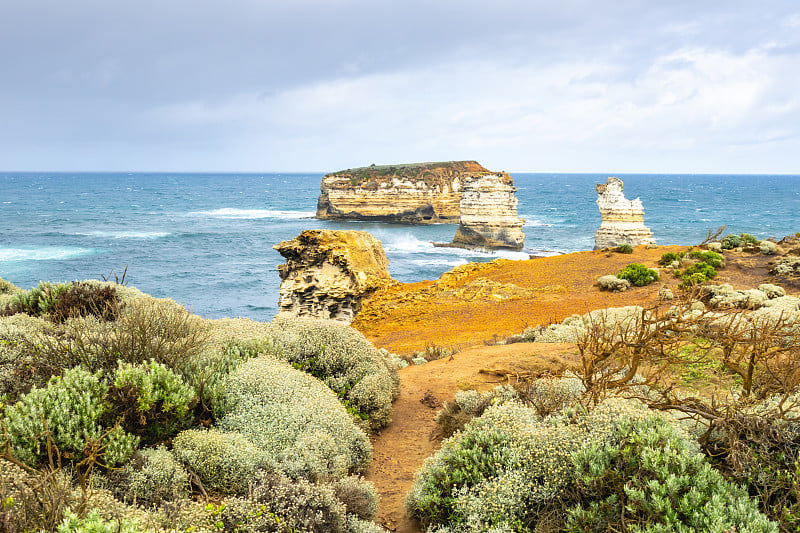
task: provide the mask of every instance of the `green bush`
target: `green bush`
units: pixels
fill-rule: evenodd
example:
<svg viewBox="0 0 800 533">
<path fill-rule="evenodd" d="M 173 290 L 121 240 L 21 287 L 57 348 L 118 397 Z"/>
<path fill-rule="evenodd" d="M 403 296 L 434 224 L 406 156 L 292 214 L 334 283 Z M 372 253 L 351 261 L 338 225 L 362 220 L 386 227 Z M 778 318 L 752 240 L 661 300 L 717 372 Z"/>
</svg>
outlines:
<svg viewBox="0 0 800 533">
<path fill-rule="evenodd" d="M 46 388 L 34 388 L 16 403 L 7 408 L 3 422 L 8 431 L 14 455 L 22 461 L 30 465 L 41 465 L 48 457 L 48 437 L 60 452 L 63 459 L 78 462 L 93 456 L 107 466 L 114 466 L 124 462 L 132 455 L 138 443 L 138 438 L 127 433 L 118 426 L 104 426 L 103 422 L 108 413 L 107 402 L 108 387 L 99 373 L 92 373 L 79 367 L 66 372 L 62 377 L 52 377 Z"/>
<path fill-rule="evenodd" d="M 126 430 L 141 437 L 143 444 L 152 444 L 164 441 L 192 423 L 192 408 L 196 402 L 195 390 L 180 377 L 161 363 L 151 360 L 146 363 L 138 365 L 123 363 L 117 368 L 111 394 L 117 414 L 121 416 L 123 425 Z"/>
<path fill-rule="evenodd" d="M 680 252 L 676 253 L 668 252 L 663 254 L 659 260 L 658 264 L 662 266 L 667 266 L 671 264 L 676 261 L 681 261 L 685 255 L 685 252 Z"/>
<path fill-rule="evenodd" d="M 363 472 L 369 462 L 372 450 L 368 438 L 356 424 L 336 397 L 324 384 L 306 373 L 294 369 L 287 363 L 265 355 L 242 364 L 229 377 L 226 386 L 223 415 L 218 424 L 223 431 L 240 433 L 266 453 L 278 470 L 294 478 L 303 477 L 313 480 L 336 478 L 352 473 Z"/>
<path fill-rule="evenodd" d="M 7 281 L 0 277 L 0 295 L 4 295 L 8 294 L 9 295 L 14 294 L 21 291 L 20 289 L 11 283 Z"/>
<path fill-rule="evenodd" d="M 618 246 L 617 246 L 615 250 L 616 252 L 624 254 L 629 254 L 633 253 L 633 246 L 630 244 L 622 244 Z"/>
<path fill-rule="evenodd" d="M 352 514 L 363 520 L 370 521 L 374 519 L 378 509 L 378 495 L 374 486 L 369 482 L 358 476 L 349 476 L 340 479 L 331 485 L 337 499 L 344 504 L 348 514 Z"/>
<path fill-rule="evenodd" d="M 512 401 L 490 406 L 481 416 L 472 420 L 463 431 L 444 441 L 439 451 L 425 462 L 417 474 L 406 504 L 409 513 L 427 526 L 446 525 L 471 531 L 483 531 L 493 527 L 512 527 L 519 530 L 528 525 L 533 529 L 540 519 L 540 509 L 561 497 L 574 480 L 573 453 L 594 442 L 601 442 L 608 438 L 616 420 L 629 417 L 642 418 L 648 413 L 639 403 L 615 399 L 604 402 L 588 413 L 574 406 L 567 407 L 559 414 L 543 417 L 539 416 L 536 409 Z"/>
<path fill-rule="evenodd" d="M 83 518 L 79 518 L 74 512 L 67 512 L 65 519 L 58 528 L 57 533 L 137 533 L 144 532 L 136 521 L 124 519 L 107 521 L 102 519 L 96 511 L 93 511 Z"/>
<path fill-rule="evenodd" d="M 777 532 L 777 526 L 758 511 L 756 503 L 750 499 L 746 490 L 725 480 L 696 449 L 696 445 L 690 443 L 662 418 L 652 417 L 645 420 L 621 422 L 615 429 L 611 438 L 603 442 L 596 442 L 574 453 L 580 503 L 568 511 L 566 529 L 571 532 L 604 531 L 640 531 L 644 532 L 703 531 Z"/>
<path fill-rule="evenodd" d="M 23 313 L 34 316 L 39 316 L 46 315 L 58 300 L 59 296 L 65 293 L 69 288 L 71 284 L 61 283 L 52 283 L 40 282 L 39 286 L 15 294 L 11 301 L 7 306 L 4 312 L 6 315 L 18 313 Z"/>
<path fill-rule="evenodd" d="M 728 234 L 730 235 L 725 236 L 721 242 L 722 249 L 733 249 L 739 247 L 742 243 L 742 239 L 738 235 L 732 234 Z"/>
<path fill-rule="evenodd" d="M 206 349 L 209 336 L 208 327 L 204 320 L 190 313 L 183 307 L 172 301 L 140 297 L 126 302 L 116 321 L 104 323 L 93 317 L 72 318 L 64 323 L 64 335 L 50 340 L 42 346 L 42 357 L 52 360 L 60 360 L 66 357 L 93 370 L 113 371 L 120 361 L 133 364 L 144 363 L 152 359 L 179 373 L 188 361 Z"/>
<path fill-rule="evenodd" d="M 264 474 L 255 482 L 248 498 L 229 498 L 223 501 L 224 506 L 218 517 L 219 524 L 224 531 L 259 532 L 281 532 L 298 531 L 318 533 L 344 533 L 346 525 L 346 509 L 343 503 L 339 501 L 331 487 L 312 483 L 305 480 L 292 480 L 284 476 L 273 474 Z"/>
<path fill-rule="evenodd" d="M 129 462 L 125 464 L 121 476 L 121 487 L 124 499 L 135 504 L 149 506 L 165 501 L 173 501 L 188 496 L 189 488 L 189 481 L 188 474 L 172 453 L 162 446 L 140 450 L 135 453 Z"/>
<path fill-rule="evenodd" d="M 685 288 L 705 283 L 717 275 L 716 269 L 711 265 L 705 262 L 701 262 L 690 266 L 679 273 L 679 275 L 682 280 L 681 287 Z"/>
<path fill-rule="evenodd" d="M 224 433 L 212 428 L 207 431 L 191 429 L 179 433 L 173 441 L 173 452 L 178 460 L 198 476 L 206 488 L 228 494 L 240 494 L 246 492 L 260 470 L 269 466 L 268 458 L 264 452 L 239 433 Z"/>
<path fill-rule="evenodd" d="M 289 361 L 296 368 L 311 374 L 321 380 L 336 393 L 353 414 L 367 421 L 371 430 L 379 430 L 390 422 L 391 405 L 398 392 L 399 380 L 396 367 L 359 332 L 339 321 L 288 317 L 275 319 L 272 323 L 266 351 Z"/>
<path fill-rule="evenodd" d="M 632 285 L 641 287 L 649 284 L 659 279 L 658 271 L 650 269 L 639 263 L 631 263 L 625 267 L 617 274 L 617 278 L 628 280 Z"/>
<path fill-rule="evenodd" d="M 725 264 L 723 256 L 721 254 L 711 251 L 694 250 L 689 255 L 691 258 L 701 260 L 699 261 L 709 265 L 716 269 L 724 268 Z"/>
</svg>

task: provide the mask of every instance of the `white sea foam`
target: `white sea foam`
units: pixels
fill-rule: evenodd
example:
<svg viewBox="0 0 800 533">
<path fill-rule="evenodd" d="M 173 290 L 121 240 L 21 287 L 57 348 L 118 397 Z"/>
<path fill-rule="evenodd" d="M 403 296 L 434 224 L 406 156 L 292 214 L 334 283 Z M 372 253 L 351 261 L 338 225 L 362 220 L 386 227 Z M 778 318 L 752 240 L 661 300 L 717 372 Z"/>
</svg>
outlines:
<svg viewBox="0 0 800 533">
<path fill-rule="evenodd" d="M 0 247 L 0 262 L 26 261 L 65 260 L 92 254 L 96 251 L 92 249 L 71 247 L 54 247 L 31 248 L 10 248 Z"/>
<path fill-rule="evenodd" d="M 76 235 L 115 239 L 153 239 L 162 238 L 171 235 L 171 232 L 166 232 L 150 231 L 152 232 L 142 231 L 92 231 L 94 232 L 80 233 Z"/>
<path fill-rule="evenodd" d="M 418 259 L 409 261 L 413 264 L 421 266 L 441 266 L 454 267 L 469 263 L 466 259 L 449 260 L 447 259 Z"/>
<path fill-rule="evenodd" d="M 304 211 L 280 210 L 246 209 L 230 208 L 221 208 L 209 211 L 200 211 L 188 213 L 191 216 L 202 216 L 215 218 L 228 219 L 294 219 L 311 218 L 315 216 L 316 212 Z"/>
<path fill-rule="evenodd" d="M 543 221 L 537 220 L 531 220 L 525 217 L 521 217 L 526 220 L 524 226 L 533 227 L 552 227 L 552 224 L 541 222 Z"/>
<path fill-rule="evenodd" d="M 407 234 L 395 235 L 384 237 L 385 240 L 381 239 L 384 250 L 388 253 L 425 253 L 435 249 L 431 241 L 423 241 L 408 233 Z"/>
</svg>

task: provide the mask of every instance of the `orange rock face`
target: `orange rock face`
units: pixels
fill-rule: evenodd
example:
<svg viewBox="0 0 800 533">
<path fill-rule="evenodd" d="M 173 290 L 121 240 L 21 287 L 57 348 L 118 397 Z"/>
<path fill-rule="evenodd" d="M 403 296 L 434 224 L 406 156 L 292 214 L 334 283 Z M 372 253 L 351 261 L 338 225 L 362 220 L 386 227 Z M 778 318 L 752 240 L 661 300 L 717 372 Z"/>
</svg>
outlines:
<svg viewBox="0 0 800 533">
<path fill-rule="evenodd" d="M 280 312 L 292 315 L 334 319 L 350 323 L 360 310 L 361 300 L 379 289 L 395 283 L 388 271 L 388 261 L 380 242 L 369 233 L 358 231 L 305 230 L 294 239 L 282 242 L 273 247 L 286 258 L 286 264 L 277 266 L 282 281 L 279 296 Z"/>
</svg>

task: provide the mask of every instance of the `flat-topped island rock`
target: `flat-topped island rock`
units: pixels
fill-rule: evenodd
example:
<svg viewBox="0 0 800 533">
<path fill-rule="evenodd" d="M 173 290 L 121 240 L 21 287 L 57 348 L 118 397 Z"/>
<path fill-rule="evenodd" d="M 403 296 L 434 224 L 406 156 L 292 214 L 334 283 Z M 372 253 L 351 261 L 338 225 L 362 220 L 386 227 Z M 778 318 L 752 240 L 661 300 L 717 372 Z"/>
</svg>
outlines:
<svg viewBox="0 0 800 533">
<path fill-rule="evenodd" d="M 522 228 L 524 221 L 517 216 L 517 200 L 512 177 L 504 172 L 492 172 L 473 160 L 363 167 L 329 174 L 322 178 L 316 214 L 316 218 L 332 220 L 358 220 L 414 224 L 455 223 L 460 225 L 452 242 L 438 245 L 471 248 L 520 250 L 525 242 Z"/>
<path fill-rule="evenodd" d="M 334 220 L 363 220 L 387 222 L 420 224 L 441 223 L 458 223 L 460 219 L 460 206 L 462 185 L 465 177 L 492 173 L 474 161 L 455 161 L 453 162 L 423 163 L 362 167 L 328 174 L 322 178 L 316 213 L 316 218 Z"/>
</svg>

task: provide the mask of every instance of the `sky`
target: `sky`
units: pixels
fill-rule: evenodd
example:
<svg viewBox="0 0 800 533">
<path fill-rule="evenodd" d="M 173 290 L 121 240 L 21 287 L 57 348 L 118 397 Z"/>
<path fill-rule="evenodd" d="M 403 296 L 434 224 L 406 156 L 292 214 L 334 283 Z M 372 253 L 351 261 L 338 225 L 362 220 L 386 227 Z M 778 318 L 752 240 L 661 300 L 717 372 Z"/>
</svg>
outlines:
<svg viewBox="0 0 800 533">
<path fill-rule="evenodd" d="M 401 0 L 1 0 L 0 5 L 0 170 L 21 171 L 325 172 L 366 165 L 471 159 L 493 170 L 515 172 L 800 173 L 800 2 L 793 0 L 593 0 Z"/>
</svg>

